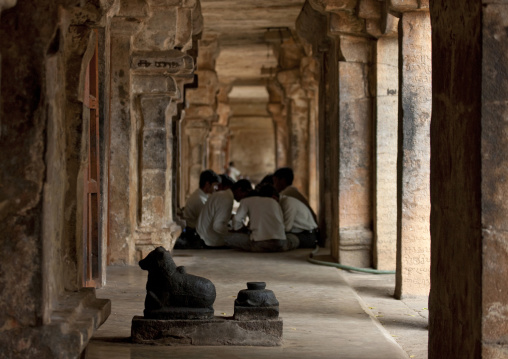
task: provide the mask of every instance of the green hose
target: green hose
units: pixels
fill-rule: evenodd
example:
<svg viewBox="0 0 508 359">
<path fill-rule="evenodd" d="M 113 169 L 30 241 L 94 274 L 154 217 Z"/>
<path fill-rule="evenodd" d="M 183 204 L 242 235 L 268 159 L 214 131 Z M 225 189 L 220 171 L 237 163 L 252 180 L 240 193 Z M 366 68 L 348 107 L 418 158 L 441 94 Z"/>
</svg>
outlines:
<svg viewBox="0 0 508 359">
<path fill-rule="evenodd" d="M 310 263 L 338 268 L 345 270 L 361 272 L 373 274 L 395 274 L 395 271 L 383 270 L 379 270 L 368 268 L 361 268 L 349 266 L 338 263 L 323 261 L 317 260 L 312 257 L 320 250 L 318 245 L 309 255 L 307 259 Z"/>
</svg>

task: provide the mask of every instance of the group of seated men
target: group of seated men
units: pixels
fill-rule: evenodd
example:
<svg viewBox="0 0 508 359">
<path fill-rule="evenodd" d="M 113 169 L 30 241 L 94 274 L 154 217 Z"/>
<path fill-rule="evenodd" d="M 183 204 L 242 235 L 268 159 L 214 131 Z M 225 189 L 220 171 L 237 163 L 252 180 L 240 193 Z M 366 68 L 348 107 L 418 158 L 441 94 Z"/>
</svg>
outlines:
<svg viewBox="0 0 508 359">
<path fill-rule="evenodd" d="M 182 215 L 187 222 L 184 231 L 175 244 L 175 249 L 220 248 L 235 248 L 247 251 L 260 252 L 274 252 L 291 250 L 297 248 L 313 248 L 317 245 L 318 235 L 316 217 L 307 200 L 292 184 L 294 176 L 291 168 L 286 167 L 278 169 L 273 175 L 266 176 L 253 190 L 251 182 L 245 178 L 235 182 L 227 175 L 218 175 L 211 170 L 206 170 L 201 173 L 199 187 L 188 199 Z M 233 214 L 234 200 L 240 203 L 237 211 Z"/>
</svg>

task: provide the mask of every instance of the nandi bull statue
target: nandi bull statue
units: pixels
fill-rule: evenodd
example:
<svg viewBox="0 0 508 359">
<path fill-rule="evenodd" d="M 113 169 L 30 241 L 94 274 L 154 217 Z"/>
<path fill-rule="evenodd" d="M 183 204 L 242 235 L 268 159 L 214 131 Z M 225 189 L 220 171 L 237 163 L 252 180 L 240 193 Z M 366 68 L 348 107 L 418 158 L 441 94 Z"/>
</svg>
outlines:
<svg viewBox="0 0 508 359">
<path fill-rule="evenodd" d="M 139 266 L 144 270 L 148 270 L 148 278 L 146 288 L 147 292 L 145 300 L 145 304 L 144 315 L 145 319 L 206 319 L 213 318 L 214 312 L 213 306 L 216 296 L 216 292 L 214 284 L 208 279 L 186 273 L 184 266 L 177 267 L 172 258 L 171 253 L 162 247 L 158 247 L 151 252 L 143 259 L 139 262 Z"/>
</svg>

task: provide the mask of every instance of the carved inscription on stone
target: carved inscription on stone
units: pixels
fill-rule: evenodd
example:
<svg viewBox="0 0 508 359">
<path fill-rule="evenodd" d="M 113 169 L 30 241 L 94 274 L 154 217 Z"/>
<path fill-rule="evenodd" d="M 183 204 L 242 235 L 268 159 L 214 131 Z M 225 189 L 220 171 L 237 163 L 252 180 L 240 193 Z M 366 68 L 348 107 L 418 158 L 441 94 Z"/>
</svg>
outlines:
<svg viewBox="0 0 508 359">
<path fill-rule="evenodd" d="M 172 50 L 174 51 L 146 53 L 134 53 L 131 60 L 131 68 L 140 71 L 151 71 L 164 72 L 174 74 L 191 74 L 194 69 L 194 63 L 191 57 L 178 51 Z"/>
<path fill-rule="evenodd" d="M 402 182 L 400 207 L 402 211 L 399 224 L 400 232 L 400 263 L 401 277 L 398 281 L 396 291 L 399 296 L 416 295 L 428 295 L 430 279 L 430 126 L 432 98 L 431 75 L 431 31 L 429 14 L 424 12 L 403 13 L 402 19 L 401 44 L 402 65 L 401 69 L 402 133 Z"/>
</svg>

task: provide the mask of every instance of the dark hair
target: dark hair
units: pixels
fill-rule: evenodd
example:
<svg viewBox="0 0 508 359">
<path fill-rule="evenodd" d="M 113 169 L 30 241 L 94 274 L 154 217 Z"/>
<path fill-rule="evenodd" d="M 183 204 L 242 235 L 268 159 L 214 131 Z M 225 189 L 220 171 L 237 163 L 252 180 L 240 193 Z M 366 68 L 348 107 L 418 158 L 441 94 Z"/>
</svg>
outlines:
<svg viewBox="0 0 508 359">
<path fill-rule="evenodd" d="M 273 185 L 269 184 L 261 184 L 257 189 L 257 191 L 260 197 L 275 197 L 279 198 L 279 194 L 278 192 Z"/>
<path fill-rule="evenodd" d="M 293 170 L 289 167 L 283 167 L 278 169 L 277 169 L 273 175 L 273 177 L 277 177 L 277 178 L 285 180 L 287 185 L 291 185 L 293 183 L 294 175 Z"/>
<path fill-rule="evenodd" d="M 235 182 L 231 177 L 225 174 L 222 174 L 218 176 L 221 178 L 221 182 L 220 182 L 223 188 L 226 187 L 230 188 L 231 187 L 232 187 Z"/>
<path fill-rule="evenodd" d="M 234 162 L 232 161 L 230 161 L 229 164 L 229 166 L 234 166 Z"/>
<path fill-rule="evenodd" d="M 259 185 L 268 184 L 272 184 L 273 186 L 273 176 L 275 175 L 271 174 L 266 175 L 264 178 L 263 178 L 259 184 Z"/>
<path fill-rule="evenodd" d="M 202 188 L 206 185 L 207 181 L 209 183 L 215 183 L 213 182 L 221 183 L 221 178 L 212 170 L 209 169 L 204 171 L 200 173 L 199 187 Z"/>
<path fill-rule="evenodd" d="M 242 190 L 244 192 L 248 192 L 252 190 L 252 185 L 250 181 L 246 179 L 240 179 L 232 185 L 231 189 L 234 191 L 235 191 L 238 189 Z"/>
</svg>

